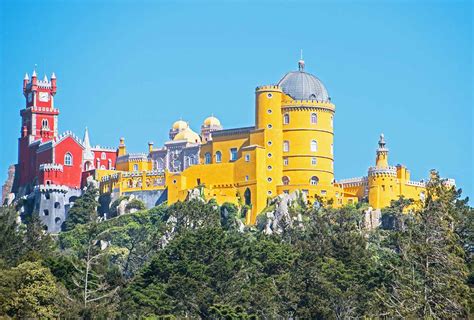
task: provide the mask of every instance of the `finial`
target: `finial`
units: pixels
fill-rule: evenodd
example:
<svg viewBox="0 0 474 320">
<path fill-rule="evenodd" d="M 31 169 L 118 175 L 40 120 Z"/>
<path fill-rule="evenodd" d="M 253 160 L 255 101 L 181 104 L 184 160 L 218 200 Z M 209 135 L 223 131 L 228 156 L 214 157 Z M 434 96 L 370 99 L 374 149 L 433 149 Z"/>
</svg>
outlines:
<svg viewBox="0 0 474 320">
<path fill-rule="evenodd" d="M 29 80 L 29 78 L 28 73 L 25 73 L 24 81 L 25 80 Z"/>
<path fill-rule="evenodd" d="M 382 132 L 380 135 L 379 141 L 378 143 L 380 148 L 384 148 L 384 147 L 386 143 L 384 139 L 384 135 Z"/>
<path fill-rule="evenodd" d="M 44 76 L 43 81 L 47 82 L 48 80 L 46 74 L 44 74 Z"/>
<path fill-rule="evenodd" d="M 32 77 L 37 77 L 36 71 L 37 65 L 38 64 L 35 64 L 33 74 L 32 72 Z"/>
<path fill-rule="evenodd" d="M 56 76 L 54 72 L 53 72 L 51 76 L 51 79 L 56 79 Z"/>
<path fill-rule="evenodd" d="M 303 51 L 301 48 L 300 53 L 300 60 L 298 62 L 298 68 L 300 72 L 304 71 L 305 63 L 303 59 Z"/>
</svg>

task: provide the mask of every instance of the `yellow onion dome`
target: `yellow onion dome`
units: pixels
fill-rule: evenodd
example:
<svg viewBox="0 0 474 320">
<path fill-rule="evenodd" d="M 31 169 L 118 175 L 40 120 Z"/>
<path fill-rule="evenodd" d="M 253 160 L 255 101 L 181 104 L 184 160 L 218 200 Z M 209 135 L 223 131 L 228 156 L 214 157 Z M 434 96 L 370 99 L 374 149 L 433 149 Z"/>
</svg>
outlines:
<svg viewBox="0 0 474 320">
<path fill-rule="evenodd" d="M 182 140 L 186 140 L 187 142 L 194 143 L 201 143 L 201 139 L 199 135 L 188 127 L 187 127 L 176 135 L 173 140 L 175 141 Z"/>
<path fill-rule="evenodd" d="M 180 131 L 185 129 L 188 128 L 188 124 L 184 121 L 183 120 L 179 120 L 175 122 L 174 122 L 172 126 L 173 131 L 174 130 L 178 130 Z"/>
<path fill-rule="evenodd" d="M 210 116 L 204 120 L 204 126 L 208 127 L 211 126 L 220 126 L 221 124 L 219 120 L 215 117 L 214 116 Z"/>
</svg>

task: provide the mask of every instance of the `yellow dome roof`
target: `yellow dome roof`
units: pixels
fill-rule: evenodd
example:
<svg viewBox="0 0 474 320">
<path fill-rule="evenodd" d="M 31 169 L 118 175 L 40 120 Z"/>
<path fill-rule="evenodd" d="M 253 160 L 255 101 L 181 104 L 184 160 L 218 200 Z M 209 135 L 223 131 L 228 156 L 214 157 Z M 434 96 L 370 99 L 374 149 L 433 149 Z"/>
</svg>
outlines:
<svg viewBox="0 0 474 320">
<path fill-rule="evenodd" d="M 176 135 L 173 140 L 175 141 L 182 140 L 186 140 L 187 142 L 194 143 L 200 143 L 201 141 L 201 139 L 199 135 L 188 127 L 187 127 Z"/>
<path fill-rule="evenodd" d="M 204 126 L 220 126 L 221 124 L 219 120 L 215 117 L 214 116 L 210 116 L 204 120 Z"/>
<path fill-rule="evenodd" d="M 188 124 L 184 121 L 183 120 L 179 120 L 175 122 L 174 122 L 172 126 L 172 129 L 175 130 L 183 130 L 187 128 L 188 128 Z"/>
</svg>

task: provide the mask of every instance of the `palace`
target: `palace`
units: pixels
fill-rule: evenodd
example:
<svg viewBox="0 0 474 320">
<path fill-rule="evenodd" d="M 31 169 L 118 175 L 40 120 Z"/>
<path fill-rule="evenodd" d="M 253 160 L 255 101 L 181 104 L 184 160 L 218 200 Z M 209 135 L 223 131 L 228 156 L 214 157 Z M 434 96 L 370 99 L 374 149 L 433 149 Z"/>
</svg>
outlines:
<svg viewBox="0 0 474 320">
<path fill-rule="evenodd" d="M 22 84 L 27 106 L 21 111 L 22 127 L 19 142 L 19 158 L 12 190 L 17 198 L 30 199 L 30 206 L 25 206 L 24 211 L 37 210 L 50 232 L 58 232 L 68 210 L 89 179 L 98 180 L 100 193 L 109 196 L 111 202 L 122 196 L 134 195 L 149 207 L 166 202 L 170 204 L 187 199 L 197 193 L 205 199 L 215 199 L 219 204 L 230 202 L 247 208 L 246 224 L 254 224 L 257 216 L 267 205 L 268 199 L 297 190 L 305 194 L 308 202 L 323 201 L 335 207 L 366 200 L 372 209 L 379 211 L 401 196 L 423 201 L 425 194 L 425 182 L 410 180 L 410 173 L 404 165 L 391 166 L 388 161 L 388 150 L 383 134 L 379 139 L 375 163 L 364 177 L 336 181 L 334 173 L 334 122 L 336 109 L 322 81 L 305 70 L 305 62 L 301 59 L 298 63 L 298 70 L 286 73 L 277 84 L 258 86 L 255 91 L 255 125 L 247 127 L 224 129 L 217 117 L 211 116 L 204 120 L 199 134 L 192 130 L 187 122 L 178 119 L 169 130 L 169 141 L 157 149 L 150 141 L 147 153 L 127 153 L 125 141 L 122 137 L 117 149 L 91 147 L 87 128 L 83 140 L 68 132 L 58 136 L 58 109 L 53 105 L 57 88 L 55 75 L 40 81 L 34 71 L 31 82 L 27 74 Z"/>
</svg>

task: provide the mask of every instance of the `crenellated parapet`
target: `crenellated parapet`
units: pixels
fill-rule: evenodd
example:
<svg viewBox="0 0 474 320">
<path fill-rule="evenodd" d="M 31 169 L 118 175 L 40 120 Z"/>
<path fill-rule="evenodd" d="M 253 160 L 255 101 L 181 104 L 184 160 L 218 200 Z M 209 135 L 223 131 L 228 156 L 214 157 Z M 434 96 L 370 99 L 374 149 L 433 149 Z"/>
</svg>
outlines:
<svg viewBox="0 0 474 320">
<path fill-rule="evenodd" d="M 58 185 L 52 184 L 46 185 L 42 184 L 34 187 L 34 190 L 39 192 L 41 193 L 54 192 L 58 192 L 66 194 L 67 193 L 70 191 L 70 188 L 66 186 L 62 185 Z"/>
<path fill-rule="evenodd" d="M 62 164 L 50 163 L 40 164 L 39 169 L 41 171 L 46 171 L 44 172 L 50 171 L 54 171 L 63 172 L 63 166 Z"/>
<path fill-rule="evenodd" d="M 282 92 L 282 88 L 280 86 L 276 85 L 264 85 L 256 87 L 256 92 L 262 92 L 273 91 Z"/>
<path fill-rule="evenodd" d="M 368 177 L 366 176 L 362 177 L 360 177 L 344 179 L 339 180 L 334 183 L 338 185 L 339 185 L 344 188 L 350 187 L 363 186 L 368 184 Z"/>
<path fill-rule="evenodd" d="M 369 177 L 396 177 L 397 175 L 397 168 L 393 166 L 383 167 L 379 167 L 375 166 L 373 167 L 369 167 L 368 173 Z"/>
</svg>

